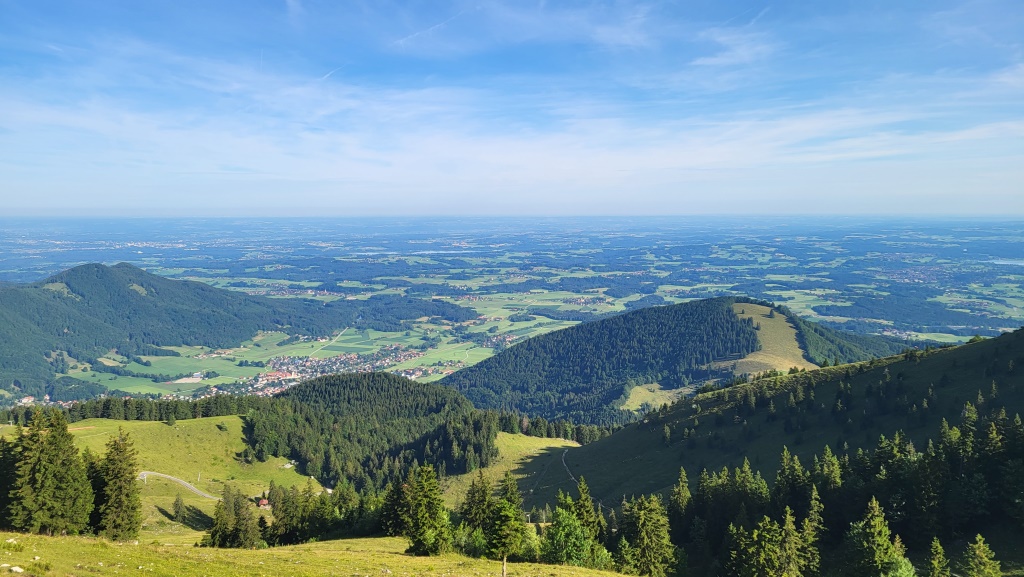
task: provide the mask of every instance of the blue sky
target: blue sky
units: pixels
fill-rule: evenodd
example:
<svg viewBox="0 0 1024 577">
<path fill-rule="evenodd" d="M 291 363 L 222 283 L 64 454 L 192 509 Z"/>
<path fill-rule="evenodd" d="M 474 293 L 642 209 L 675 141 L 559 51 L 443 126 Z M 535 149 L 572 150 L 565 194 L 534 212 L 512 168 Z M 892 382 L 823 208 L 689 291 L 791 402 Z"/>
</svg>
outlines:
<svg viewBox="0 0 1024 577">
<path fill-rule="evenodd" d="M 0 0 L 0 208 L 6 215 L 177 216 L 456 214 L 585 214 L 879 213 L 1024 215 L 1024 8 L 1019 0 L 898 2 L 869 0 L 784 2 L 486 1 L 92 1 Z"/>
</svg>

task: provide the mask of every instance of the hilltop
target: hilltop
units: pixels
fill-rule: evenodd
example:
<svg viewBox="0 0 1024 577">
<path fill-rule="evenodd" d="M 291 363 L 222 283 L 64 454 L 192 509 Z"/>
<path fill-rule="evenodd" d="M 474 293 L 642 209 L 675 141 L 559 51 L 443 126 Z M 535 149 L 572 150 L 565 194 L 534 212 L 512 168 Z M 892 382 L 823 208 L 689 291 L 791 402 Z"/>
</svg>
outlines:
<svg viewBox="0 0 1024 577">
<path fill-rule="evenodd" d="M 69 358 L 88 363 L 113 350 L 126 357 L 176 354 L 160 347 L 194 345 L 216 348 L 233 347 L 263 331 L 286 329 L 291 334 L 325 336 L 337 329 L 351 326 L 398 331 L 400 321 L 436 315 L 459 323 L 477 317 L 474 310 L 449 303 L 390 295 L 376 295 L 364 300 L 341 300 L 328 303 L 299 298 L 275 299 L 216 288 L 203 283 L 168 279 L 124 263 L 112 266 L 89 264 L 73 268 L 36 283 L 0 286 L 0 389 L 17 390 L 20 394 L 40 396 L 53 389 L 84 384 L 69 377 L 56 380 L 54 374 L 68 372 Z"/>
</svg>

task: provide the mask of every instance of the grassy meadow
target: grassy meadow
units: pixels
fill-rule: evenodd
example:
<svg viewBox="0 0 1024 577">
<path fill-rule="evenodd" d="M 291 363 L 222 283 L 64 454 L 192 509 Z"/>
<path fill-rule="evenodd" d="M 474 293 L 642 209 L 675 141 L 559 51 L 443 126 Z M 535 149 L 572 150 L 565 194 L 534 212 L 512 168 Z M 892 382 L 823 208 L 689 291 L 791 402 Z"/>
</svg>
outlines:
<svg viewBox="0 0 1024 577">
<path fill-rule="evenodd" d="M 31 536 L 15 533 L 0 533 L 0 563 L 25 569 L 24 575 L 45 576 L 98 575 L 123 575 L 127 574 L 172 576 L 179 575 L 219 577 L 350 576 L 433 576 L 440 577 L 501 575 L 501 562 L 470 558 L 453 554 L 437 557 L 412 557 L 403 552 L 409 543 L 402 538 L 373 538 L 340 540 L 258 550 L 212 549 L 175 545 L 150 544 L 141 540 L 140 544 L 119 544 L 96 538 Z M 517 577 L 583 577 L 615 574 L 573 567 L 509 563 L 509 575 Z"/>
</svg>

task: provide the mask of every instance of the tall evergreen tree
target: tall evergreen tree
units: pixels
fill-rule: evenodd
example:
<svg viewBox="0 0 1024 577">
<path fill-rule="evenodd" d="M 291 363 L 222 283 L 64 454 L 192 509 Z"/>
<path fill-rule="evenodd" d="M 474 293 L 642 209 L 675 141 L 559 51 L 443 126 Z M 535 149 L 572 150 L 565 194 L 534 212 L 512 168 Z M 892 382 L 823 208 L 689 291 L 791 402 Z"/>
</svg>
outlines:
<svg viewBox="0 0 1024 577">
<path fill-rule="evenodd" d="M 994 559 L 994 554 L 980 534 L 976 536 L 975 541 L 969 544 L 962 564 L 962 568 L 964 577 L 1001 577 L 1000 563 Z"/>
<path fill-rule="evenodd" d="M 482 530 L 488 527 L 492 509 L 491 490 L 483 476 L 483 470 L 479 469 L 478 474 L 471 483 L 459 513 L 469 527 Z"/>
<path fill-rule="evenodd" d="M 927 577 L 950 577 L 950 567 L 943 548 L 937 536 L 931 542 Z"/>
<path fill-rule="evenodd" d="M 649 575 L 653 577 L 664 577 L 675 561 L 675 549 L 670 540 L 668 517 L 660 497 L 656 494 L 632 499 L 624 505 L 620 527 L 622 537 L 628 551 L 624 552 L 620 550 L 620 555 L 628 565 L 628 569 L 640 575 Z"/>
<path fill-rule="evenodd" d="M 100 521 L 99 534 L 115 541 L 124 541 L 136 538 L 142 523 L 140 491 L 137 480 L 138 471 L 137 454 L 132 441 L 123 429 L 119 428 L 118 434 L 108 441 L 106 454 L 100 466 L 101 476 L 103 480 L 103 503 L 99 508 Z"/>
<path fill-rule="evenodd" d="M 848 536 L 848 540 L 853 548 L 854 562 L 857 569 L 862 575 L 879 575 L 887 573 L 894 569 L 897 563 L 903 556 L 905 551 L 898 537 L 892 538 L 890 530 L 881 507 L 876 499 L 872 498 L 869 503 L 868 508 L 863 519 L 853 524 Z"/>
<path fill-rule="evenodd" d="M 574 504 L 574 511 L 582 526 L 586 529 L 591 540 L 596 540 L 600 532 L 600 527 L 595 510 L 595 506 L 584 478 L 581 475 L 577 484 L 578 497 Z"/>
<path fill-rule="evenodd" d="M 176 496 L 173 506 L 173 520 L 178 523 L 182 523 L 185 521 L 186 509 L 184 501 L 180 492 Z"/>
<path fill-rule="evenodd" d="M 411 470 L 406 482 L 397 481 L 388 485 L 385 490 L 385 495 L 381 510 L 381 523 L 385 533 L 390 536 L 406 535 L 408 530 L 410 509 L 409 496 L 408 491 L 414 481 Z"/>
<path fill-rule="evenodd" d="M 70 433 L 64 412 L 52 411 L 48 416 L 40 410 L 33 418 L 27 435 L 17 441 L 21 448 L 14 489 L 11 495 L 12 503 L 11 512 L 12 524 L 15 528 L 35 533 L 58 534 L 77 534 L 87 527 L 93 507 L 93 492 L 78 450 Z"/>
<path fill-rule="evenodd" d="M 409 500 L 410 508 L 408 534 L 410 545 L 408 552 L 418 555 L 436 555 L 452 550 L 452 537 L 449 514 L 443 503 L 436 473 L 431 466 L 420 466 L 415 473 L 415 481 L 409 492 Z"/>
<path fill-rule="evenodd" d="M 691 500 L 691 494 L 685 469 L 680 467 L 679 477 L 677 483 L 672 488 L 669 500 L 668 508 L 668 512 L 672 537 L 675 542 L 681 542 L 685 529 L 684 525 L 687 511 Z"/>
<path fill-rule="evenodd" d="M 15 487 L 18 458 L 15 442 L 8 441 L 6 437 L 0 437 L 0 529 L 9 529 L 9 510 L 11 501 L 10 496 Z M 15 434 L 15 439 L 22 437 L 20 426 Z"/>
<path fill-rule="evenodd" d="M 516 481 L 510 470 L 506 471 L 499 488 L 499 498 L 513 505 L 518 508 L 522 508 L 523 498 Z"/>
<path fill-rule="evenodd" d="M 502 577 L 507 577 L 507 558 L 511 555 L 516 555 L 521 551 L 526 531 L 526 526 L 522 519 L 522 513 L 520 509 L 511 503 L 500 498 L 492 508 L 492 518 L 487 535 L 489 552 L 494 558 L 502 560 Z"/>
</svg>

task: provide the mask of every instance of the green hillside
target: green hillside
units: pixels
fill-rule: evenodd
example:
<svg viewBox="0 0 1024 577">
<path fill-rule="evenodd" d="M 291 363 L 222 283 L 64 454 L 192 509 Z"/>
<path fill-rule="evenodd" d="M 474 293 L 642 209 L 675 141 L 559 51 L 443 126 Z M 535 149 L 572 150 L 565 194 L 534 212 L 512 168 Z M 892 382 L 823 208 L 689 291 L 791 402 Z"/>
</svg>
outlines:
<svg viewBox="0 0 1024 577">
<path fill-rule="evenodd" d="M 642 309 L 599 321 L 587 323 L 529 339 L 491 358 L 446 377 L 441 382 L 463 392 L 477 407 L 515 410 L 548 418 L 569 418 L 575 421 L 605 423 L 626 420 L 631 415 L 615 408 L 617 401 L 624 398 L 633 385 L 655 382 L 675 388 L 716 376 L 721 372 L 712 368 L 712 363 L 734 357 L 739 358 L 759 348 L 753 323 L 740 320 L 731 308 L 732 299 L 712 299 L 675 305 Z"/>
<path fill-rule="evenodd" d="M 836 450 L 874 447 L 882 434 L 890 436 L 901 429 L 919 448 L 937 437 L 942 419 L 958 424 L 965 402 L 979 403 L 979 413 L 1004 405 L 1009 415 L 1024 411 L 1024 375 L 1019 368 L 1024 361 L 1024 330 L 963 346 L 915 352 L 883 359 L 767 379 L 703 394 L 681 401 L 665 412 L 652 413 L 645 421 L 631 424 L 607 438 L 567 451 L 565 462 L 574 477 L 585 476 L 595 498 L 618 504 L 623 495 L 666 491 L 677 479 L 680 466 L 687 468 L 692 482 L 701 470 L 718 471 L 724 466 L 735 467 L 748 458 L 753 468 L 772 474 L 779 466 L 779 456 L 785 446 L 807 464 L 828 444 Z M 562 481 L 531 497 L 534 503 L 553 502 L 557 490 L 569 490 L 576 484 L 563 469 Z"/>
<path fill-rule="evenodd" d="M 70 378 L 55 386 L 54 373 L 67 373 L 69 358 L 94 364 L 94 370 L 103 365 L 91 362 L 114 348 L 123 356 L 176 354 L 158 347 L 196 345 L 218 348 L 237 346 L 260 331 L 286 329 L 290 334 L 326 335 L 342 327 L 352 326 L 385 330 L 400 330 L 400 321 L 428 316 L 439 316 L 459 322 L 475 318 L 475 311 L 449 303 L 380 294 L 364 301 L 344 300 L 328 303 L 303 299 L 274 299 L 215 288 L 202 283 L 167 279 L 123 263 L 111 267 L 91 263 L 70 269 L 38 283 L 0 286 L 0 387 L 39 397 L 49 388 L 79 384 Z"/>
<path fill-rule="evenodd" d="M 256 575 L 324 577 L 342 575 L 407 577 L 418 576 L 448 577 L 466 575 L 500 575 L 502 562 L 471 558 L 453 554 L 437 557 L 414 557 L 403 553 L 409 543 L 403 538 L 348 539 L 257 550 L 215 549 L 149 544 L 119 544 L 100 539 L 81 537 L 49 537 L 0 532 L 0 558 L 6 564 L 24 569 L 26 575 L 119 575 L 132 574 L 169 575 L 203 575 L 211 577 L 248 577 Z M 509 574 L 518 577 L 566 577 L 609 576 L 618 574 L 581 568 L 527 563 L 509 563 Z"/>
<path fill-rule="evenodd" d="M 547 418 L 568 418 L 578 422 L 607 424 L 632 420 L 636 416 L 630 410 L 676 397 L 681 388 L 710 381 L 728 381 L 737 375 L 810 368 L 835 361 L 850 362 L 898 353 L 907 345 L 879 337 L 849 334 L 808 323 L 780 308 L 749 299 L 729 297 L 694 301 L 673 305 L 651 307 L 563 329 L 526 340 L 497 355 L 446 377 L 440 382 L 460 390 L 478 407 L 518 411 Z M 635 387 L 640 387 L 638 398 L 630 398 Z"/>
</svg>

